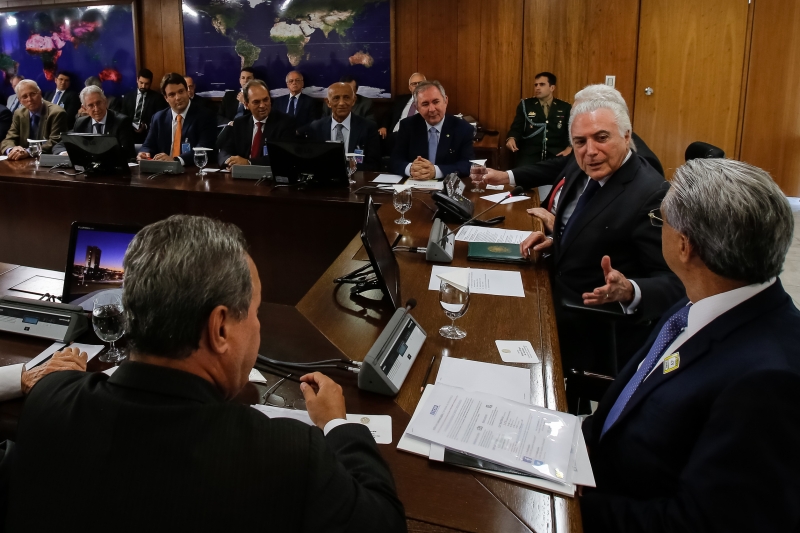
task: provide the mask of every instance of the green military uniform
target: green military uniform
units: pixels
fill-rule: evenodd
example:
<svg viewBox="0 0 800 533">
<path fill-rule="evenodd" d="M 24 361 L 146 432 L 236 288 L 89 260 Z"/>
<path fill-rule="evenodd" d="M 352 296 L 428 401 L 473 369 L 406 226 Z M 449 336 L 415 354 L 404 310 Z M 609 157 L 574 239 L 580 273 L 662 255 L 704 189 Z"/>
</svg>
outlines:
<svg viewBox="0 0 800 533">
<path fill-rule="evenodd" d="M 569 146 L 568 122 L 572 105 L 564 101 L 553 98 L 546 115 L 540 102 L 537 98 L 533 97 L 522 100 L 517 108 L 514 120 L 508 134 L 509 138 L 514 137 L 519 150 L 516 154 L 518 166 L 533 164 L 554 157 Z"/>
</svg>

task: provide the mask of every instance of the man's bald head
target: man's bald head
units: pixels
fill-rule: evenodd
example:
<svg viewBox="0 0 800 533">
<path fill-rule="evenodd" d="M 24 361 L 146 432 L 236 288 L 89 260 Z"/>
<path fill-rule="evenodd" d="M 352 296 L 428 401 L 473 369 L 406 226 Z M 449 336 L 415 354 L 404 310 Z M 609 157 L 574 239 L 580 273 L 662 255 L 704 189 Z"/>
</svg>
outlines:
<svg viewBox="0 0 800 533">
<path fill-rule="evenodd" d="M 351 84 L 342 82 L 337 82 L 329 86 L 328 91 L 327 103 L 331 110 L 332 117 L 338 122 L 345 120 L 350 113 L 355 102 L 355 93 Z"/>
<path fill-rule="evenodd" d="M 424 74 L 416 72 L 410 76 L 409 81 L 409 91 L 413 94 L 418 84 L 424 81 L 428 81 Z"/>
</svg>

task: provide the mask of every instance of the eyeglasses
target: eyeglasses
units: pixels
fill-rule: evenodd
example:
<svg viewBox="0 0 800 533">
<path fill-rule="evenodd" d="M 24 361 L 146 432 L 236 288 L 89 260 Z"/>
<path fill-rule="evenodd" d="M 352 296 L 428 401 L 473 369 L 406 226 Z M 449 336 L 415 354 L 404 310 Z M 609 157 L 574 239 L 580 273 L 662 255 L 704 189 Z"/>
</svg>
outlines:
<svg viewBox="0 0 800 533">
<path fill-rule="evenodd" d="M 286 377 L 282 378 L 267 390 L 262 397 L 262 400 L 265 405 L 269 405 L 275 407 L 307 411 L 306 403 L 304 399 L 289 400 L 280 395 L 274 393 L 282 384 L 286 379 Z"/>
<path fill-rule="evenodd" d="M 294 83 L 299 83 L 303 82 L 303 81 L 302 77 L 301 79 L 291 79 L 287 80 L 287 83 L 293 84 Z"/>
<path fill-rule="evenodd" d="M 410 82 L 409 85 L 413 87 L 418 85 L 422 82 L 420 81 L 416 81 L 418 82 Z"/>
<path fill-rule="evenodd" d="M 662 227 L 664 224 L 663 218 L 661 213 L 660 208 L 651 210 L 648 214 L 648 216 L 652 225 L 656 227 Z"/>
</svg>

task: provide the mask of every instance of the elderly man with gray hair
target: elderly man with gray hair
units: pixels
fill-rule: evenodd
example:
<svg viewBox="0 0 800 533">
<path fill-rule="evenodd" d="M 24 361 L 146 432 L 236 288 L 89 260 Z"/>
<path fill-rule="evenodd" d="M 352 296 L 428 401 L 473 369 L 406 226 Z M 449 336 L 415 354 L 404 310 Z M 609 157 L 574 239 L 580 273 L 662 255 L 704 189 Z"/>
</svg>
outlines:
<svg viewBox="0 0 800 533">
<path fill-rule="evenodd" d="M 585 311 L 570 309 L 569 305 L 601 306 L 611 313 L 635 315 L 617 324 L 617 359 L 624 364 L 649 333 L 653 321 L 685 294 L 680 281 L 668 268 L 661 251 L 661 234 L 649 223 L 648 213 L 659 206 L 669 186 L 665 179 L 630 148 L 631 125 L 625 106 L 605 100 L 581 100 L 572 109 L 569 125 L 576 163 L 566 174 L 561 199 L 554 215 L 541 209 L 546 232 L 533 232 L 521 245 L 522 254 L 528 255 L 531 250 L 549 253 L 557 321 L 563 363 L 567 369 L 598 370 L 596 363 L 605 354 L 597 342 L 608 335 L 608 323 Z"/>
<path fill-rule="evenodd" d="M 89 85 L 80 92 L 79 96 L 82 108 L 88 115 L 77 118 L 71 133 L 96 134 L 112 136 L 116 138 L 126 158 L 132 159 L 136 156 L 134 139 L 131 119 L 124 114 L 108 109 L 108 101 L 102 89 L 95 85 Z M 66 153 L 65 145 L 61 142 L 52 149 L 54 154 Z"/>
<path fill-rule="evenodd" d="M 300 386 L 313 427 L 289 418 L 272 418 L 250 406 L 231 401 L 247 384 L 261 344 L 259 314 L 262 286 L 241 231 L 233 225 L 201 217 L 177 215 L 142 229 L 130 244 L 124 258 L 125 280 L 123 295 L 131 357 L 110 377 L 102 373 L 56 372 L 40 380 L 26 402 L 17 433 L 18 456 L 9 491 L 7 529 L 36 531 L 79 530 L 86 527 L 86 511 L 64 495 L 77 494 L 91 502 L 113 496 L 134 512 L 121 512 L 119 505 L 101 505 L 92 513 L 95 523 L 116 523 L 115 529 L 127 531 L 253 531 L 267 529 L 274 531 L 405 532 L 404 508 L 397 498 L 392 475 L 367 426 L 345 420 L 345 402 L 340 385 L 317 371 L 300 377 Z M 41 512 L 41 501 L 48 501 L 48 512 Z"/>
<path fill-rule="evenodd" d="M 11 125 L 4 139 L 0 144 L 0 153 L 7 155 L 9 160 L 20 160 L 30 157 L 28 150 L 28 139 L 37 140 L 43 140 L 42 147 L 42 153 L 50 154 L 54 146 L 59 142 L 61 133 L 66 130 L 67 119 L 64 109 L 43 99 L 41 90 L 36 82 L 32 80 L 20 80 L 17 85 L 15 91 L 21 105 L 14 113 Z"/>
<path fill-rule="evenodd" d="M 797 392 L 800 388 L 800 313 L 778 279 L 791 242 L 794 220 L 787 200 L 766 172 L 741 162 L 722 159 L 694 159 L 677 169 L 660 209 L 652 212 L 652 224 L 661 226 L 664 255 L 669 267 L 684 283 L 687 295 L 666 312 L 650 337 L 616 379 L 596 411 L 583 425 L 597 486 L 595 490 L 585 490 L 581 502 L 585 532 L 597 532 L 792 532 L 800 530 L 800 427 L 796 416 Z"/>
</svg>

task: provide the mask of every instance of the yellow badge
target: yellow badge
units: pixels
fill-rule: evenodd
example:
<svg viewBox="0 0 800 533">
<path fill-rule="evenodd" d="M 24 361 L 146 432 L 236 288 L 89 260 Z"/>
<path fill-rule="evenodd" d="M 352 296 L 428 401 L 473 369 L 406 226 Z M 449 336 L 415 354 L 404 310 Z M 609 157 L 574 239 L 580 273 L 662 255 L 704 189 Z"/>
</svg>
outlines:
<svg viewBox="0 0 800 533">
<path fill-rule="evenodd" d="M 528 117 L 529 116 L 535 117 L 536 115 L 537 114 L 533 111 L 532 111 L 528 113 Z"/>
<path fill-rule="evenodd" d="M 679 368 L 680 362 L 680 356 L 678 352 L 677 352 L 665 358 L 663 362 L 663 374 L 666 374 L 675 370 Z"/>
</svg>

